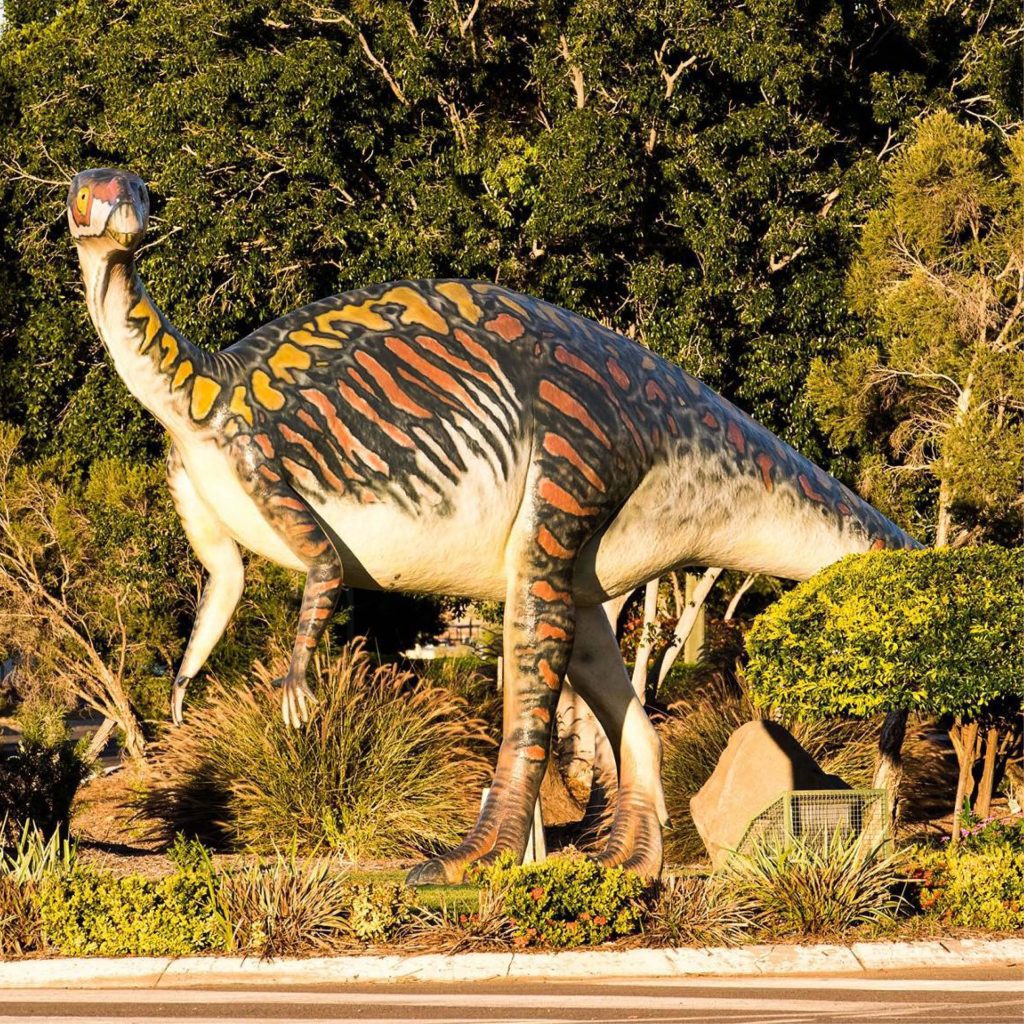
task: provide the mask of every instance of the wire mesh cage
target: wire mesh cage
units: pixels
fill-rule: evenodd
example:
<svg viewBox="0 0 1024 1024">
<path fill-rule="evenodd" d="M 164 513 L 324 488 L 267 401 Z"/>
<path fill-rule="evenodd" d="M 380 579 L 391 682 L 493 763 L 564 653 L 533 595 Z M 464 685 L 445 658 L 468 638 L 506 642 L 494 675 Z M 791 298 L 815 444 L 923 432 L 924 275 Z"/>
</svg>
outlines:
<svg viewBox="0 0 1024 1024">
<path fill-rule="evenodd" d="M 805 790 L 785 792 L 750 822 L 736 849 L 736 854 L 747 855 L 760 845 L 784 846 L 795 841 L 805 844 L 822 844 L 838 836 L 848 838 L 861 837 L 866 851 L 889 852 L 890 837 L 886 793 L 881 789 L 856 790 Z"/>
</svg>

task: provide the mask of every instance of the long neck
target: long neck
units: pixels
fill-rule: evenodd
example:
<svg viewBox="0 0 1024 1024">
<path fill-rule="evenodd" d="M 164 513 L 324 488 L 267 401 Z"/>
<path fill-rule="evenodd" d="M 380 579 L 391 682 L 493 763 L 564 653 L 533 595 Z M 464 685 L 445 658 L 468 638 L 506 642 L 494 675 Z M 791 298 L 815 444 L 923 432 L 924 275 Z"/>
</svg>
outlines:
<svg viewBox="0 0 1024 1024">
<path fill-rule="evenodd" d="M 78 246 L 88 307 L 93 323 L 119 374 L 131 393 L 172 433 L 179 436 L 207 415 L 221 387 L 203 371 L 209 371 L 212 357 L 194 346 L 174 329 L 150 298 L 137 272 L 131 253 L 101 251 L 86 243 Z"/>
</svg>

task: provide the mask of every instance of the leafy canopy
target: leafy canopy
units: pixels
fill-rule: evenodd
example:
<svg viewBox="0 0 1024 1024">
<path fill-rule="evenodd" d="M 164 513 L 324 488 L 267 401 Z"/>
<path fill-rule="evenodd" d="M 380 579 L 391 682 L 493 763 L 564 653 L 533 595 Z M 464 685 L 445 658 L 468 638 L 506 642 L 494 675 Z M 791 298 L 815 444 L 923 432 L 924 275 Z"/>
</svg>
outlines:
<svg viewBox="0 0 1024 1024">
<path fill-rule="evenodd" d="M 149 181 L 154 199 L 154 244 L 143 254 L 142 273 L 173 322 L 199 344 L 215 349 L 304 302 L 369 282 L 413 276 L 454 275 L 494 279 L 596 317 L 677 359 L 814 455 L 813 427 L 799 396 L 812 355 L 831 355 L 858 331 L 843 299 L 843 281 L 859 224 L 878 188 L 877 152 L 902 137 L 912 117 L 930 104 L 984 95 L 973 107 L 1002 123 L 1021 92 L 1012 45 L 999 46 L 1017 23 L 1015 3 L 998 0 L 984 8 L 905 0 L 885 5 L 795 0 L 642 0 L 575 0 L 557 5 L 524 1 L 316 4 L 296 0 L 8 0 L 9 23 L 0 34 L 0 407 L 25 429 L 30 449 L 68 450 L 79 460 L 153 452 L 160 433 L 117 380 L 89 324 L 63 219 L 66 182 L 73 171 L 93 164 L 128 166 Z"/>
<path fill-rule="evenodd" d="M 953 542 L 955 529 L 1003 537 L 1019 534 L 1024 502 L 1024 131 L 1011 134 L 1004 145 L 994 145 L 979 126 L 961 123 L 945 112 L 922 120 L 910 144 L 885 170 L 885 201 L 869 215 L 849 280 L 849 299 L 873 330 L 868 344 L 851 348 L 837 360 L 815 363 L 809 378 L 809 394 L 822 422 L 836 444 L 858 452 L 862 481 L 878 504 L 902 521 L 925 520 L 938 545 Z"/>
<path fill-rule="evenodd" d="M 750 658 L 747 671 L 757 705 L 815 719 L 840 715 L 863 717 L 902 709 L 933 714 L 954 714 L 971 720 L 999 698 L 1024 697 L 1024 550 L 983 546 L 952 550 L 878 552 L 848 557 L 829 567 L 785 595 L 758 618 L 746 639 Z"/>
</svg>

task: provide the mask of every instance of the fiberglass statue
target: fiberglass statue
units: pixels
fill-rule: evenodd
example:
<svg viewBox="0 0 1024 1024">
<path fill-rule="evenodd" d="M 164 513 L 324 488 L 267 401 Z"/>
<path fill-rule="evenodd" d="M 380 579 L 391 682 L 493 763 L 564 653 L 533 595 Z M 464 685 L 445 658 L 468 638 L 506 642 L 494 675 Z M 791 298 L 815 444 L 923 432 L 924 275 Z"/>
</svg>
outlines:
<svg viewBox="0 0 1024 1024">
<path fill-rule="evenodd" d="M 195 347 L 170 325 L 144 289 L 133 260 L 147 225 L 148 189 L 133 173 L 98 168 L 77 174 L 70 187 L 67 219 L 79 253 L 91 319 L 126 386 L 170 433 L 169 484 L 187 536 L 210 575 L 174 686 L 173 715 L 180 722 L 184 690 L 225 630 L 244 586 L 239 545 L 307 575 L 297 634 L 282 694 L 284 720 L 295 725 L 306 718 L 309 657 L 334 610 L 342 585 L 456 595 L 505 603 L 504 731 L 493 786 L 475 826 L 460 846 L 413 869 L 410 882 L 460 881 L 467 865 L 508 849 L 522 855 L 550 747 L 554 709 L 565 675 L 596 713 L 616 751 L 620 780 L 617 813 L 601 861 L 654 876 L 661 869 L 663 808 L 659 741 L 632 689 L 602 603 L 676 567 L 705 564 L 802 580 L 847 553 L 918 544 L 878 512 L 700 382 L 641 346 L 578 315 L 491 284 L 446 280 L 398 281 L 328 298 L 288 314 L 214 355 Z"/>
</svg>

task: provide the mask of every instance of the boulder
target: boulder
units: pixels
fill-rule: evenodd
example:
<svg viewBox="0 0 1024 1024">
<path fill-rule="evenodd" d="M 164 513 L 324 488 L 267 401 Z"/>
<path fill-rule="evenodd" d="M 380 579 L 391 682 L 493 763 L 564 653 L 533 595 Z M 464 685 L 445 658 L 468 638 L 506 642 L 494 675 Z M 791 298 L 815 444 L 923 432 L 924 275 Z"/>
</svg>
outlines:
<svg viewBox="0 0 1024 1024">
<path fill-rule="evenodd" d="M 694 823 L 716 869 L 722 866 L 739 843 L 751 821 L 785 793 L 794 790 L 850 790 L 850 786 L 839 777 L 825 773 L 788 730 L 775 722 L 759 720 L 748 722 L 734 731 L 711 776 L 689 803 Z"/>
</svg>

